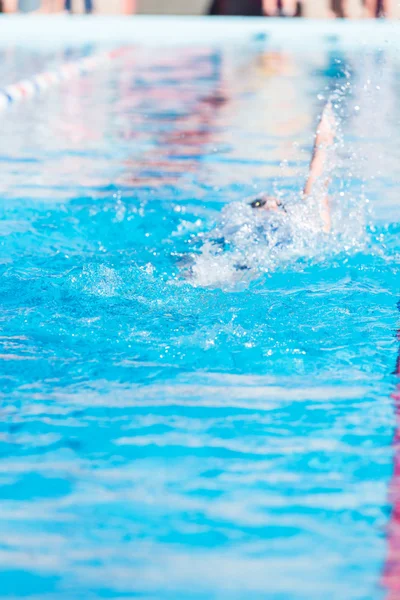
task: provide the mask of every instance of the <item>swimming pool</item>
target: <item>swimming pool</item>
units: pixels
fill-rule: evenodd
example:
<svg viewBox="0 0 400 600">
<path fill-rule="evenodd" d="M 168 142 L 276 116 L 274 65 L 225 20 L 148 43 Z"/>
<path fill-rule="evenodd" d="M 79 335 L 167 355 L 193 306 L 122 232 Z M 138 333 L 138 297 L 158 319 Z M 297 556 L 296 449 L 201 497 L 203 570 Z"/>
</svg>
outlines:
<svg viewBox="0 0 400 600">
<path fill-rule="evenodd" d="M 228 19 L 209 28 L 206 21 L 145 19 L 129 23 L 115 20 L 113 36 L 127 51 L 112 64 L 2 112 L 0 222 L 2 411 L 0 477 L 0 593 L 2 598 L 59 599 L 121 598 L 172 599 L 346 599 L 396 598 L 398 563 L 398 460 L 395 435 L 398 398 L 396 371 L 399 283 L 398 125 L 399 119 L 397 25 L 337 24 L 298 24 L 299 39 L 292 39 L 293 25 Z M 204 236 L 213 229 L 224 206 L 267 188 L 294 195 L 304 183 L 318 113 L 333 93 L 343 134 L 331 190 L 337 222 L 336 234 L 319 246 L 263 269 L 259 262 L 253 277 L 231 278 L 232 268 L 209 279 L 219 268 L 202 253 Z M 80 18 L 62 28 L 54 21 L 44 40 L 39 27 L 28 31 L 27 19 L 9 22 L 2 44 L 1 86 L 82 55 L 104 50 L 107 31 L 101 18 L 90 29 Z M 204 258 L 198 279 L 185 277 L 185 266 L 192 259 Z M 167 23 L 175 36 L 160 50 L 160 30 Z M 9 46 L 15 32 L 27 35 L 24 45 Z M 77 37 L 70 48 L 65 41 L 72 30 Z M 309 50 L 301 48 L 301 39 L 312 39 Z"/>
</svg>

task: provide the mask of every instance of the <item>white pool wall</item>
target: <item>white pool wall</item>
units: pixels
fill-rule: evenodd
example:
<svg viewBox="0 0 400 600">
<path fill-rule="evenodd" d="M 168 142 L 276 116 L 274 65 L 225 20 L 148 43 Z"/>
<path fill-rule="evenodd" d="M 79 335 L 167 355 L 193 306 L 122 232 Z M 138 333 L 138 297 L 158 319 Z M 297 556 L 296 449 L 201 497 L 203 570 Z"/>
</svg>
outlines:
<svg viewBox="0 0 400 600">
<path fill-rule="evenodd" d="M 180 45 L 210 45 L 242 42 L 261 34 L 266 34 L 272 44 L 311 49 L 326 41 L 327 36 L 335 36 L 336 40 L 348 47 L 373 47 L 391 48 L 400 52 L 400 22 L 379 20 L 327 20 L 297 19 L 291 20 L 256 18 L 220 17 L 117 16 L 22 15 L 0 15 L 0 47 L 19 46 L 35 48 L 53 48 L 93 43 L 110 46 L 135 45 L 163 46 Z"/>
</svg>

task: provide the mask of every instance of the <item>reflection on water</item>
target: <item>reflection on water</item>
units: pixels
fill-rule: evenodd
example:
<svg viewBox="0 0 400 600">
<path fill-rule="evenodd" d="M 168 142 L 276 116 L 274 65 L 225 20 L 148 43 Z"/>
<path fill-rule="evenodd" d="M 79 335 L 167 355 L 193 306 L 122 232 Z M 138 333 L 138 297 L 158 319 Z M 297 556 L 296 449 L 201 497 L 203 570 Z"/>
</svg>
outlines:
<svg viewBox="0 0 400 600">
<path fill-rule="evenodd" d="M 56 89 L 34 102 L 13 107 L 2 124 L 0 220 L 2 421 L 0 445 L 1 593 L 4 597 L 42 599 L 118 598 L 197 599 L 378 598 L 384 593 L 380 575 L 389 544 L 389 564 L 396 564 L 395 518 L 386 543 L 388 485 L 392 472 L 392 419 L 390 366 L 396 353 L 396 304 L 398 281 L 399 234 L 394 165 L 400 151 L 390 133 L 399 113 L 395 102 L 397 58 L 389 54 L 347 51 L 330 38 L 316 55 L 264 50 L 249 45 L 238 54 L 227 48 L 158 51 L 134 48 L 113 71 L 96 72 L 76 82 L 71 93 Z M 350 233 L 360 228 L 349 208 L 368 200 L 367 222 L 360 245 L 327 247 L 316 259 L 306 252 L 233 289 L 196 287 L 184 279 L 180 264 L 213 229 L 225 206 L 265 189 L 296 196 L 305 179 L 317 116 L 327 96 L 336 92 L 344 136 L 330 195 Z M 14 54 L 6 68 L 19 68 L 20 54 Z M 394 591 L 393 577 L 388 576 L 383 584 Z"/>
</svg>

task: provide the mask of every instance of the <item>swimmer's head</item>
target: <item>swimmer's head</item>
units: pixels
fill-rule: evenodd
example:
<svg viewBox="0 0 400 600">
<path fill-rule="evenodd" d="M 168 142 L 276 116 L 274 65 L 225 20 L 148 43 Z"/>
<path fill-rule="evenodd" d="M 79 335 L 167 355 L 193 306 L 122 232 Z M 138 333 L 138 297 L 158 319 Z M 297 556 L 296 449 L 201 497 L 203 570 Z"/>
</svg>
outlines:
<svg viewBox="0 0 400 600">
<path fill-rule="evenodd" d="M 281 201 L 277 198 L 270 196 L 266 194 L 261 194 L 263 195 L 258 196 L 253 200 L 250 203 L 251 208 L 256 209 L 270 210 L 274 211 L 280 209 L 284 210 L 286 212 L 284 207 Z"/>
</svg>

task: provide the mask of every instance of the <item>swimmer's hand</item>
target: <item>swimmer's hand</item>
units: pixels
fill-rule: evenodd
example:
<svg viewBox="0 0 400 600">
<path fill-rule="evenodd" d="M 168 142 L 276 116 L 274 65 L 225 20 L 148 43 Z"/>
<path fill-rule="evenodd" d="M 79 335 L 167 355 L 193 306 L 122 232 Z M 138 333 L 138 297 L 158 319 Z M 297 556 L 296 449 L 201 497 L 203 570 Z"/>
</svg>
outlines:
<svg viewBox="0 0 400 600">
<path fill-rule="evenodd" d="M 328 148 L 334 144 L 337 129 L 335 116 L 330 102 L 328 102 L 324 108 L 320 121 L 317 128 L 316 134 L 315 145 L 319 148 L 324 147 L 324 146 Z"/>
</svg>

